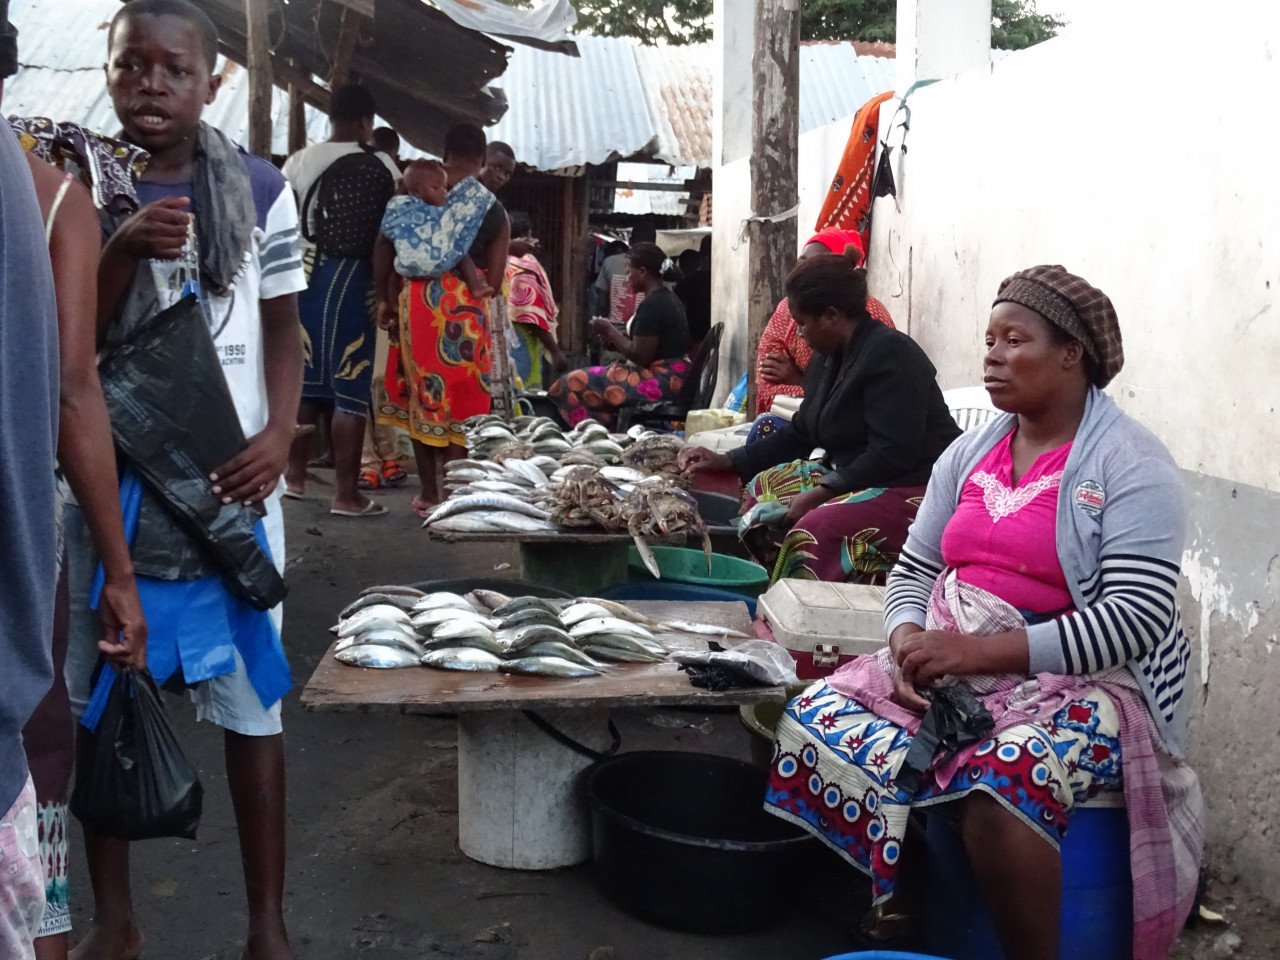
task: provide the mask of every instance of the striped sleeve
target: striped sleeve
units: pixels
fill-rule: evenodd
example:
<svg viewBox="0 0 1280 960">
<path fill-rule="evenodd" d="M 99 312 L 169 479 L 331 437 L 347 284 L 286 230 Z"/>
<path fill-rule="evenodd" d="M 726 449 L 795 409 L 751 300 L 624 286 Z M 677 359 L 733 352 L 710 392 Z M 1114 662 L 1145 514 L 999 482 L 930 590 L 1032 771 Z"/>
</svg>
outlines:
<svg viewBox="0 0 1280 960">
<path fill-rule="evenodd" d="M 1088 674 L 1146 658 L 1175 631 L 1177 616 L 1176 593 L 1179 570 L 1178 565 L 1154 558 L 1131 555 L 1114 555 L 1102 558 L 1099 570 L 1090 583 L 1081 586 L 1089 604 L 1081 610 L 1027 629 L 1032 673 Z"/>
<path fill-rule="evenodd" d="M 307 279 L 302 260 L 297 209 L 291 190 L 283 189 L 275 199 L 268 212 L 258 253 L 261 279 L 259 295 L 261 299 L 271 299 L 305 290 L 307 286 Z"/>
<path fill-rule="evenodd" d="M 888 578 L 885 605 L 885 633 L 888 638 L 898 626 L 908 623 L 925 626 L 930 597 L 936 581 L 943 571 L 941 567 L 904 549 Z"/>
</svg>

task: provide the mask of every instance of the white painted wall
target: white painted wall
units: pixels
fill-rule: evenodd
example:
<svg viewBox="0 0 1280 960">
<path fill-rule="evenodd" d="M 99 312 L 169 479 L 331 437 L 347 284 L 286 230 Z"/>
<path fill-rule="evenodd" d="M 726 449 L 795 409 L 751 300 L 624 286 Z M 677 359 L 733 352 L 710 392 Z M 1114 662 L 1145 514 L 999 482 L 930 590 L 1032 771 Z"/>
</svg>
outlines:
<svg viewBox="0 0 1280 960">
<path fill-rule="evenodd" d="M 713 322 L 725 322 L 718 390 L 721 400 L 746 368 L 748 353 L 745 335 L 747 324 L 747 246 L 741 239 L 743 221 L 751 215 L 749 162 L 744 158 L 713 170 Z M 853 120 L 851 116 L 800 135 L 798 162 L 799 201 L 797 253 L 812 235 L 832 178 L 845 148 Z M 779 289 L 774 300 L 780 300 L 784 293 Z"/>
<path fill-rule="evenodd" d="M 1002 276 L 1035 263 L 1062 263 L 1109 293 L 1119 312 L 1128 362 L 1111 391 L 1128 411 L 1155 430 L 1187 469 L 1280 492 L 1280 380 L 1275 371 L 1280 352 L 1280 127 L 1271 121 L 1280 84 L 1280 17 L 1272 5 L 1226 2 L 1215 9 L 1217 35 L 1233 37 L 1230 59 L 1207 72 L 1194 62 L 1202 37 L 1194 19 L 1166 16 L 1164 4 L 1135 1 L 1116 6 L 1109 22 L 1086 25 L 981 70 L 922 89 L 913 96 L 909 151 L 899 178 L 901 213 L 882 199 L 873 214 L 872 287 L 935 360 L 944 388 L 972 383 L 980 377 L 981 339 L 992 297 Z"/>
<path fill-rule="evenodd" d="M 897 90 L 906 91 L 916 79 L 943 79 L 986 64 L 990 59 L 992 0 L 899 0 L 896 11 L 896 46 Z"/>
</svg>

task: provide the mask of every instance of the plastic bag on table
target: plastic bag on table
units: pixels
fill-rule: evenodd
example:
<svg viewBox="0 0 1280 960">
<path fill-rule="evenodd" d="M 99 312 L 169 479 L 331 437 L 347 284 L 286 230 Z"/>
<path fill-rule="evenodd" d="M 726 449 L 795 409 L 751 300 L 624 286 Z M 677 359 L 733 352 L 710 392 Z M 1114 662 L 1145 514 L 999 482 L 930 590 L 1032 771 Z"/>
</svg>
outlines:
<svg viewBox="0 0 1280 960">
<path fill-rule="evenodd" d="M 154 681 L 147 672 L 118 672 L 108 664 L 103 666 L 83 723 L 92 730 L 86 748 L 81 752 L 70 809 L 83 824 L 100 834 L 130 840 L 174 837 L 195 838 L 202 811 L 202 785 L 167 721 Z"/>
<path fill-rule="evenodd" d="M 128 341 L 110 350 L 99 369 L 116 444 L 182 529 L 197 542 L 233 592 L 260 611 L 277 606 L 287 592 L 283 579 L 257 540 L 253 529 L 265 512 L 261 506 L 246 507 L 240 503 L 225 504 L 211 491 L 210 474 L 245 449 L 246 441 L 198 300 L 191 294 L 137 328 Z"/>
<path fill-rule="evenodd" d="M 788 651 L 777 643 L 761 640 L 747 640 L 725 649 L 713 642 L 706 651 L 687 653 L 680 652 L 673 654 L 673 659 L 684 668 L 708 667 L 741 681 L 738 685 L 784 686 L 798 684 L 794 659 Z"/>
</svg>

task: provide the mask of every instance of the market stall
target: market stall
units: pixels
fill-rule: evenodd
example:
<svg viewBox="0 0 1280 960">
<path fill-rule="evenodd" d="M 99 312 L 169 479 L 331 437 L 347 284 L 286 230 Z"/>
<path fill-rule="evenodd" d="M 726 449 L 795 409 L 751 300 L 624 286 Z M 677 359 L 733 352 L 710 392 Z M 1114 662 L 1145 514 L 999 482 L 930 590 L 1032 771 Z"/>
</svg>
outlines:
<svg viewBox="0 0 1280 960">
<path fill-rule="evenodd" d="M 496 866 L 524 869 L 550 869 L 579 863 L 591 858 L 589 820 L 578 785 L 580 774 L 593 762 L 590 753 L 604 754 L 611 746 L 609 713 L 617 709 L 677 706 L 707 707 L 744 704 L 784 696 L 781 687 L 757 686 L 718 691 L 697 688 L 675 662 L 614 664 L 599 676 L 566 678 L 422 669 L 361 669 L 338 662 L 331 646 L 304 689 L 301 702 L 316 711 L 385 711 L 458 714 L 459 845 L 469 857 Z M 633 602 L 630 607 L 658 622 L 693 622 L 750 635 L 751 623 L 745 603 Z M 671 630 L 660 634 L 661 642 L 672 652 L 706 650 L 710 638 L 731 649 L 740 639 Z"/>
</svg>

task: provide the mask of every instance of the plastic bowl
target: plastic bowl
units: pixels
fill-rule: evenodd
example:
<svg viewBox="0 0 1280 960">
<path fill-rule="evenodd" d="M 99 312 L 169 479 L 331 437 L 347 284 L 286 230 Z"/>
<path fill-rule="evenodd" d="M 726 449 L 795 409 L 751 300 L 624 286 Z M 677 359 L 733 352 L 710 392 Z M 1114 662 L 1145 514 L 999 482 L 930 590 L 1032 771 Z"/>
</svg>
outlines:
<svg viewBox="0 0 1280 960">
<path fill-rule="evenodd" d="M 587 771 L 587 791 L 591 810 L 596 879 L 608 897 L 625 910 L 659 926 L 704 933 L 745 932 L 780 918 L 788 895 L 802 890 L 822 850 L 816 841 L 797 827 L 762 810 L 766 775 L 750 764 L 725 757 L 687 752 L 641 751 L 608 758 Z"/>
<path fill-rule="evenodd" d="M 757 596 L 768 586 L 769 575 L 765 568 L 753 562 L 721 554 L 712 554 L 712 564 L 709 572 L 704 553 L 698 549 L 659 545 L 651 547 L 663 580 L 721 588 L 748 596 Z M 631 547 L 628 560 L 631 576 L 642 583 L 655 579 L 645 566 L 636 547 Z"/>
</svg>

